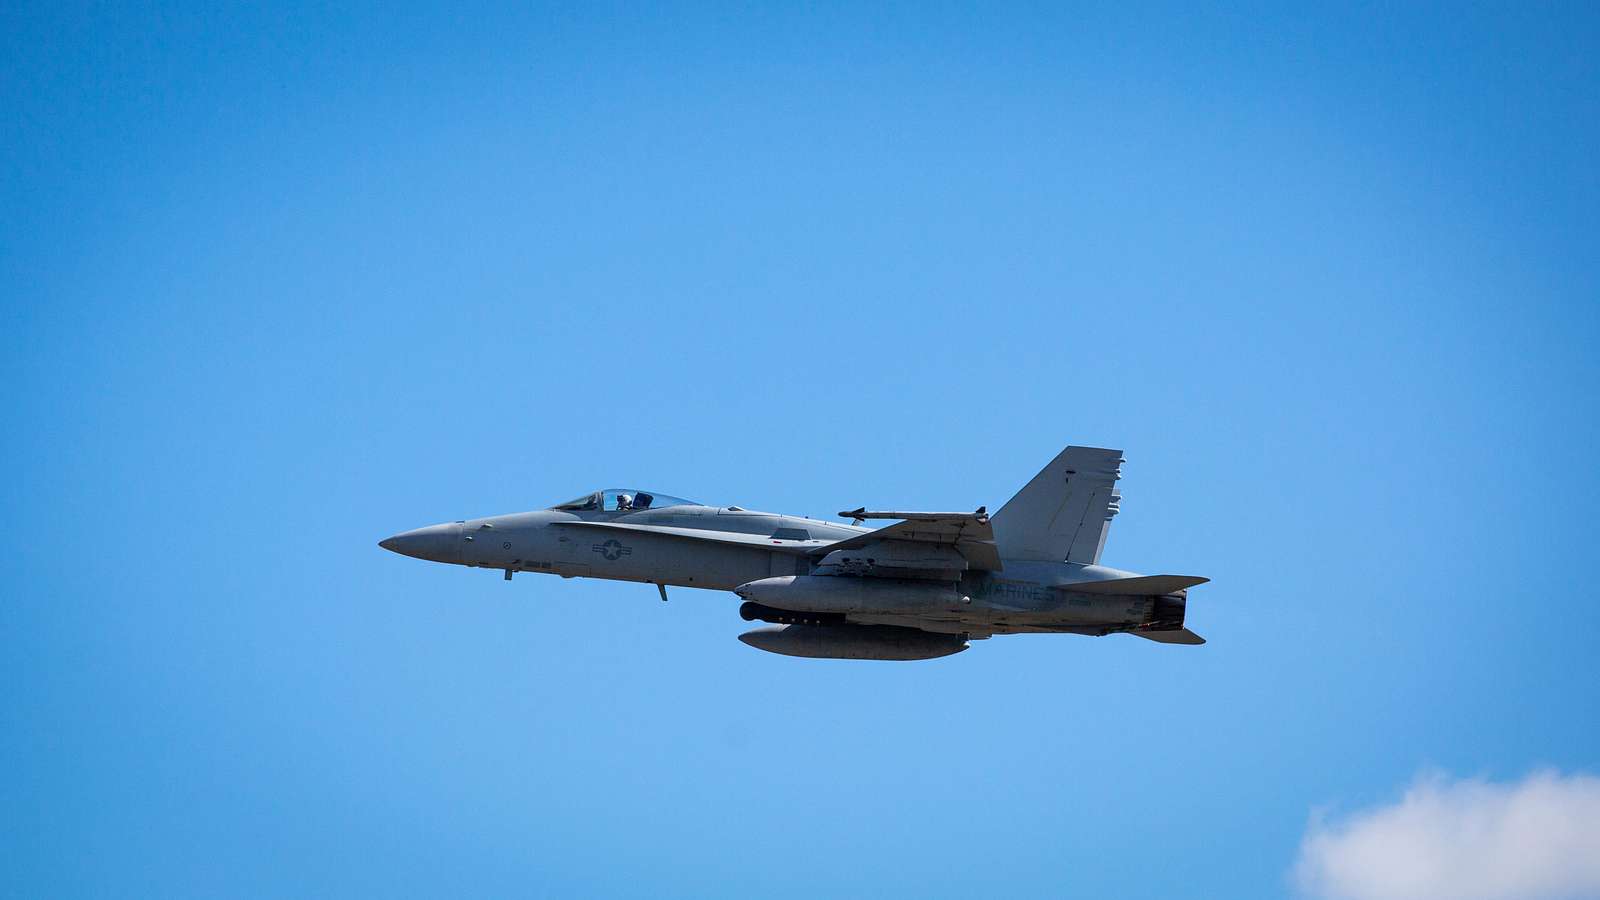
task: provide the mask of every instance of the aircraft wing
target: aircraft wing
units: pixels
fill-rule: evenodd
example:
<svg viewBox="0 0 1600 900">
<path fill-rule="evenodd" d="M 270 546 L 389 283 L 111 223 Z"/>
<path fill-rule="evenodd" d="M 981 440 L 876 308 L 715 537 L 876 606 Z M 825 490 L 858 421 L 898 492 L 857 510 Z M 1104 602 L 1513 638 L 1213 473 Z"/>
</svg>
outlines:
<svg viewBox="0 0 1600 900">
<path fill-rule="evenodd" d="M 1002 567 L 988 515 L 983 508 L 971 513 L 915 512 L 870 512 L 863 509 L 841 512 L 840 516 L 858 519 L 900 519 L 896 524 L 810 550 L 810 554 L 819 556 L 836 552 L 866 548 L 880 544 L 888 547 L 921 544 L 933 550 L 955 551 L 969 569 L 997 571 Z"/>
</svg>

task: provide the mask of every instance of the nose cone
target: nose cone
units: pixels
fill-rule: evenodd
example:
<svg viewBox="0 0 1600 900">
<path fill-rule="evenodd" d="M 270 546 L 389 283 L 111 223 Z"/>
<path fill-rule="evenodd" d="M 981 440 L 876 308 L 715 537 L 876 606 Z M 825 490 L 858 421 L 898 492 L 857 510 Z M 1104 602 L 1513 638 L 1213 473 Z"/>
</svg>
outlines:
<svg viewBox="0 0 1600 900">
<path fill-rule="evenodd" d="M 453 524 L 440 524 L 400 533 L 379 542 L 379 547 L 396 553 L 424 560 L 446 563 L 460 563 L 459 525 Z"/>
</svg>

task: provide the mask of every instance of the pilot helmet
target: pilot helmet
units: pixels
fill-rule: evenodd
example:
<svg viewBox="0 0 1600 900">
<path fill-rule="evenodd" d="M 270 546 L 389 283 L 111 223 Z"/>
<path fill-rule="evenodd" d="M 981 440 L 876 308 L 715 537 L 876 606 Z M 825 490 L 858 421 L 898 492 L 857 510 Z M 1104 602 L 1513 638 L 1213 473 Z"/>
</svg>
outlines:
<svg viewBox="0 0 1600 900">
<path fill-rule="evenodd" d="M 633 499 L 632 495 L 625 493 L 619 493 L 617 496 L 617 509 L 630 509 L 633 504 Z"/>
</svg>

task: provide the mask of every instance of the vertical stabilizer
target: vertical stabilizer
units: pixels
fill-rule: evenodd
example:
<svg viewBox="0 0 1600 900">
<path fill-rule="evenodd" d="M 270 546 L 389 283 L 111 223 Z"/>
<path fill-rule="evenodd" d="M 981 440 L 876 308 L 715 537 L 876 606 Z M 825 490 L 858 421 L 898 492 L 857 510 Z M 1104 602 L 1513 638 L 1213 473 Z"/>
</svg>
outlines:
<svg viewBox="0 0 1600 900">
<path fill-rule="evenodd" d="M 1116 488 L 1123 456 L 1121 450 L 1068 446 L 990 519 L 1001 558 L 1005 559 L 1060 561 L 1088 564 L 1098 563 L 1112 519 L 1118 512 L 1119 493 Z"/>
</svg>

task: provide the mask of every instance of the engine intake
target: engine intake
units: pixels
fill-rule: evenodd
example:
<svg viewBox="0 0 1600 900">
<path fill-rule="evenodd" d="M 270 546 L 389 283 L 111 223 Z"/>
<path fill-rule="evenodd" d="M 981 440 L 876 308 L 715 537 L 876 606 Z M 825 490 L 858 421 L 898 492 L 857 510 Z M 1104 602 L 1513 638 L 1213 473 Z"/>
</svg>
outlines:
<svg viewBox="0 0 1600 900">
<path fill-rule="evenodd" d="M 747 601 L 742 604 L 739 610 L 741 617 L 746 621 L 762 621 L 778 624 L 799 624 L 803 625 L 844 624 L 846 620 L 845 615 L 841 613 L 811 612 L 799 612 L 779 609 L 754 602 Z"/>
</svg>

